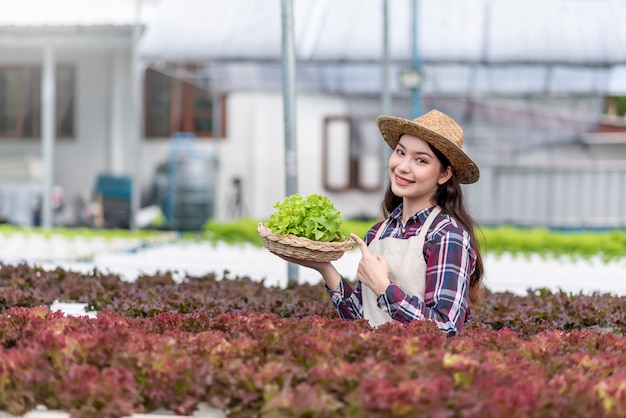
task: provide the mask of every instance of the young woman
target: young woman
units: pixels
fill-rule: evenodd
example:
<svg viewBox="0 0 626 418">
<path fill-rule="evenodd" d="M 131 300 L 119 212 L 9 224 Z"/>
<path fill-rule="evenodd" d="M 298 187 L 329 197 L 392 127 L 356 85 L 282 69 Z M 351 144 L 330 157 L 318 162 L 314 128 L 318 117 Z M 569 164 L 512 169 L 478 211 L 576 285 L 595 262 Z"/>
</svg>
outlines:
<svg viewBox="0 0 626 418">
<path fill-rule="evenodd" d="M 464 137 L 462 129 L 452 118 L 437 110 L 433 110 L 413 120 L 379 115 L 377 122 L 382 135 L 393 151 L 388 160 L 390 182 L 382 204 L 384 219 L 370 229 L 363 240 L 354 234 L 350 234 L 360 247 L 362 255 L 357 271 L 357 282 L 354 289 L 337 271 L 331 263 L 288 260 L 320 271 L 333 302 L 341 317 L 348 319 L 366 318 L 373 327 L 394 320 L 405 323 L 415 320 L 434 320 L 441 330 L 451 336 L 460 332 L 469 318 L 470 304 L 479 302 L 483 272 L 483 264 L 475 233 L 475 224 L 465 205 L 460 184 L 475 183 L 479 177 L 479 168 L 462 150 Z"/>
</svg>

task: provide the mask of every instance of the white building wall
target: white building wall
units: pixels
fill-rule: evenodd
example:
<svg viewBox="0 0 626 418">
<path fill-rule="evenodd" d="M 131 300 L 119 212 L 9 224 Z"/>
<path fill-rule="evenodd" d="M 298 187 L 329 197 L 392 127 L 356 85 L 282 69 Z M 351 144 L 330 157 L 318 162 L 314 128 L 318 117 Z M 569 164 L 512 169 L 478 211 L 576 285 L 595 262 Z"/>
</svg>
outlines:
<svg viewBox="0 0 626 418">
<path fill-rule="evenodd" d="M 256 219 L 266 219 L 275 210 L 273 205 L 285 197 L 283 98 L 281 92 L 232 92 L 226 99 L 226 137 L 212 140 L 198 139 L 197 146 L 202 151 L 214 154 L 218 158 L 219 171 L 216 179 L 215 218 L 220 221 L 231 221 L 240 215 Z M 378 215 L 382 193 L 354 191 L 335 193 L 323 190 L 322 149 L 324 118 L 328 116 L 348 116 L 348 105 L 343 97 L 318 94 L 299 94 L 296 101 L 296 117 L 298 172 L 298 193 L 304 196 L 315 193 L 327 195 L 344 217 L 374 217 Z M 144 192 L 153 184 L 156 165 L 167 160 L 171 145 L 169 137 L 156 140 L 144 141 L 142 145 L 142 188 Z M 240 213 L 234 211 L 234 178 L 242 179 L 243 207 Z"/>
<path fill-rule="evenodd" d="M 524 166 L 580 165 L 580 172 L 552 170 L 520 170 L 481 166 L 481 181 L 465 188 L 472 212 L 480 222 L 550 225 L 625 226 L 626 192 L 624 185 L 626 167 L 615 167 L 626 160 L 626 147 L 622 144 L 607 143 L 584 146 L 576 144 L 532 150 L 519 155 L 513 163 Z M 131 98 L 130 59 L 129 50 L 72 51 L 55 50 L 57 62 L 73 64 L 76 68 L 75 137 L 71 139 L 57 139 L 55 150 L 54 183 L 63 187 L 68 206 L 77 198 L 89 202 L 97 173 L 115 170 L 117 174 L 131 175 L 138 160 L 141 171 L 141 191 L 146 203 L 152 189 L 157 165 L 167 160 L 171 145 L 170 139 L 142 140 L 140 160 L 134 155 Z M 198 139 L 198 145 L 203 150 L 215 154 L 219 162 L 219 171 L 214 181 L 216 185 L 215 218 L 221 221 L 233 219 L 233 178 L 240 177 L 243 185 L 243 215 L 257 219 L 267 218 L 274 210 L 273 204 L 285 196 L 284 163 L 283 104 L 281 92 L 232 92 L 227 99 L 227 137 L 214 140 Z M 378 214 L 381 192 L 357 192 L 333 193 L 325 191 L 322 184 L 322 154 L 323 122 L 326 116 L 348 115 L 349 111 L 345 98 L 320 94 L 299 94 L 297 100 L 298 192 L 305 196 L 312 193 L 326 194 L 345 217 L 374 217 Z M 0 140 L 0 155 L 4 158 L 17 154 L 41 158 L 41 140 L 10 138 Z M 43 50 L 29 49 L 4 51 L 0 56 L 0 65 L 42 64 Z M 117 106 L 112 106 L 116 58 L 119 77 Z M 120 160 L 115 160 L 111 140 L 116 136 L 121 138 Z M 119 120 L 119 126 L 114 129 L 111 123 Z M 116 118 L 112 111 L 120 111 Z M 593 166 L 593 170 L 583 168 Z"/>
<path fill-rule="evenodd" d="M 57 181 L 66 189 L 79 195 L 86 200 L 91 199 L 91 193 L 97 173 L 108 170 L 109 156 L 109 150 L 107 146 L 110 136 L 110 111 L 111 71 L 112 63 L 110 54 L 102 55 L 98 54 L 90 55 L 83 54 L 74 58 L 77 66 L 75 113 L 76 128 L 76 137 L 74 141 L 57 141 L 55 164 L 58 175 Z"/>
<path fill-rule="evenodd" d="M 89 51 L 83 50 L 71 52 L 59 48 L 55 51 L 57 64 L 69 64 L 75 66 L 74 138 L 56 138 L 54 154 L 54 184 L 63 186 L 66 202 L 70 205 L 78 198 L 89 202 L 97 174 L 104 171 L 110 171 L 113 163 L 110 144 L 112 132 L 111 127 L 111 106 L 113 78 L 114 51 Z M 120 114 L 120 130 L 117 134 L 122 136 L 123 142 L 121 153 L 123 160 L 117 164 L 122 174 L 130 174 L 133 161 L 130 151 L 131 140 L 129 134 L 132 121 L 130 113 L 130 64 L 128 51 L 121 53 L 119 58 L 128 71 L 121 76 L 122 106 L 118 110 Z M 41 142 L 39 138 L 28 139 L 16 138 L 0 140 L 0 154 L 5 155 L 25 155 L 42 159 Z M 43 51 L 34 48 L 21 51 L 5 51 L 0 58 L 0 65 L 26 65 L 31 64 L 42 65 Z"/>
<path fill-rule="evenodd" d="M 232 178 L 239 177 L 243 180 L 244 203 L 245 215 L 258 219 L 266 218 L 275 210 L 272 205 L 285 197 L 284 140 L 283 102 L 281 93 L 243 92 L 229 95 L 227 103 L 227 137 L 218 146 L 220 170 L 216 217 L 223 220 L 230 218 L 232 211 Z M 296 121 L 298 180 L 298 192 L 304 196 L 314 193 L 324 193 L 322 182 L 322 137 L 325 117 L 332 115 L 343 115 L 347 113 L 345 99 L 323 95 L 298 95 L 296 102 Z"/>
</svg>

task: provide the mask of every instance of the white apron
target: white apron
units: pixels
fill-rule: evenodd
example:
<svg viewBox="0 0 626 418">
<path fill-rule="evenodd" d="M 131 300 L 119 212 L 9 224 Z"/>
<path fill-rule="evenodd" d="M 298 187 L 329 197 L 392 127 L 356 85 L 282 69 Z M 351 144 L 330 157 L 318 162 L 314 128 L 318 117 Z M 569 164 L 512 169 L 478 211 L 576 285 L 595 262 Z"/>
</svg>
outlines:
<svg viewBox="0 0 626 418">
<path fill-rule="evenodd" d="M 426 262 L 423 255 L 423 248 L 426 235 L 432 223 L 442 209 L 436 205 L 422 226 L 418 235 L 405 239 L 387 237 L 381 241 L 380 237 L 386 226 L 387 221 L 380 226 L 376 235 L 368 247 L 373 254 L 384 256 L 388 262 L 389 268 L 389 279 L 405 291 L 408 295 L 415 296 L 424 302 L 426 274 Z M 362 284 L 362 292 L 363 314 L 373 328 L 393 320 L 390 316 L 378 307 L 377 296 L 370 288 Z"/>
</svg>

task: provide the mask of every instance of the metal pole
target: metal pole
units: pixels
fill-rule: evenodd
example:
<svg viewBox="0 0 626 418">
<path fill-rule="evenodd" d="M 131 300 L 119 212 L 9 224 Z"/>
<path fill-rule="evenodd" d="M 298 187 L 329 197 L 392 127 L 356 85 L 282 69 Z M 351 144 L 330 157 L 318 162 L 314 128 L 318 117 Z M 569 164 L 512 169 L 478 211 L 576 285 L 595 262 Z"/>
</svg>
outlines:
<svg viewBox="0 0 626 418">
<path fill-rule="evenodd" d="M 389 9 L 388 0 L 383 0 L 383 35 L 382 78 L 381 112 L 385 115 L 391 115 L 391 98 L 390 94 L 389 71 L 390 62 L 389 47 Z"/>
<path fill-rule="evenodd" d="M 295 52 L 293 30 L 293 0 L 282 0 L 282 50 L 283 88 L 285 151 L 285 184 L 287 196 L 297 193 L 297 167 L 296 128 L 295 117 L 296 113 L 295 92 Z M 299 270 L 297 265 L 292 263 L 287 263 L 288 275 L 288 281 L 296 283 L 299 281 Z"/>
<path fill-rule="evenodd" d="M 413 33 L 412 40 L 412 65 L 414 70 L 419 72 L 421 65 L 421 58 L 419 50 L 419 37 L 418 39 L 419 32 L 418 28 L 419 22 L 419 0 L 412 0 L 412 29 Z M 412 89 L 412 104 L 413 118 L 419 117 L 422 113 L 422 105 L 421 88 L 418 86 Z"/>
<path fill-rule="evenodd" d="M 45 228 L 49 228 L 53 225 L 52 191 L 54 183 L 54 149 L 56 129 L 55 102 L 56 102 L 55 75 L 56 60 L 53 47 L 49 46 L 44 49 L 44 62 L 42 74 L 41 103 L 42 102 L 41 122 L 42 132 L 42 154 L 44 165 L 41 216 L 41 225 Z"/>
<path fill-rule="evenodd" d="M 133 142 L 133 162 L 130 211 L 130 229 L 136 230 L 137 226 L 135 220 L 137 213 L 139 212 L 141 195 L 140 185 L 142 153 L 141 146 L 142 127 L 141 94 L 141 69 L 139 61 L 139 57 L 138 44 L 140 39 L 141 25 L 140 17 L 141 11 L 141 0 L 135 0 L 135 19 L 132 36 L 131 68 L 132 88 L 131 94 L 132 108 L 132 130 L 131 139 Z"/>
<path fill-rule="evenodd" d="M 106 167 L 112 174 L 119 175 L 123 174 L 124 137 L 123 118 L 124 110 L 124 87 L 122 81 L 127 68 L 123 60 L 123 55 L 121 51 L 115 51 L 113 55 L 112 87 L 111 90 L 112 97 L 110 107 L 110 134 L 108 150 L 108 159 Z"/>
<path fill-rule="evenodd" d="M 382 72 L 381 107 L 381 113 L 384 115 L 391 115 L 391 99 L 389 77 L 390 56 L 389 53 L 389 9 L 388 0 L 383 0 L 383 29 L 382 62 Z M 381 189 L 383 197 L 386 190 L 388 181 L 387 162 L 391 150 L 385 141 L 380 141 L 381 147 Z"/>
</svg>

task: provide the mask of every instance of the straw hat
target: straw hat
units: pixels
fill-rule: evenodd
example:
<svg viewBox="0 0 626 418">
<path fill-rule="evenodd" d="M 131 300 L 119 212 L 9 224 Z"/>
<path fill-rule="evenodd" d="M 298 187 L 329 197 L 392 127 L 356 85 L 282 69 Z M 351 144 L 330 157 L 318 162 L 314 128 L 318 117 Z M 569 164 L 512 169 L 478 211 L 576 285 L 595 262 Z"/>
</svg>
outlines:
<svg viewBox="0 0 626 418">
<path fill-rule="evenodd" d="M 457 175 L 459 182 L 467 184 L 476 182 L 479 178 L 479 168 L 462 149 L 464 138 L 463 130 L 452 118 L 437 110 L 433 110 L 413 120 L 396 117 L 380 115 L 377 119 L 377 124 L 384 138 L 391 148 L 395 149 L 402 134 L 408 134 L 418 137 L 427 142 L 447 157 Z"/>
</svg>

